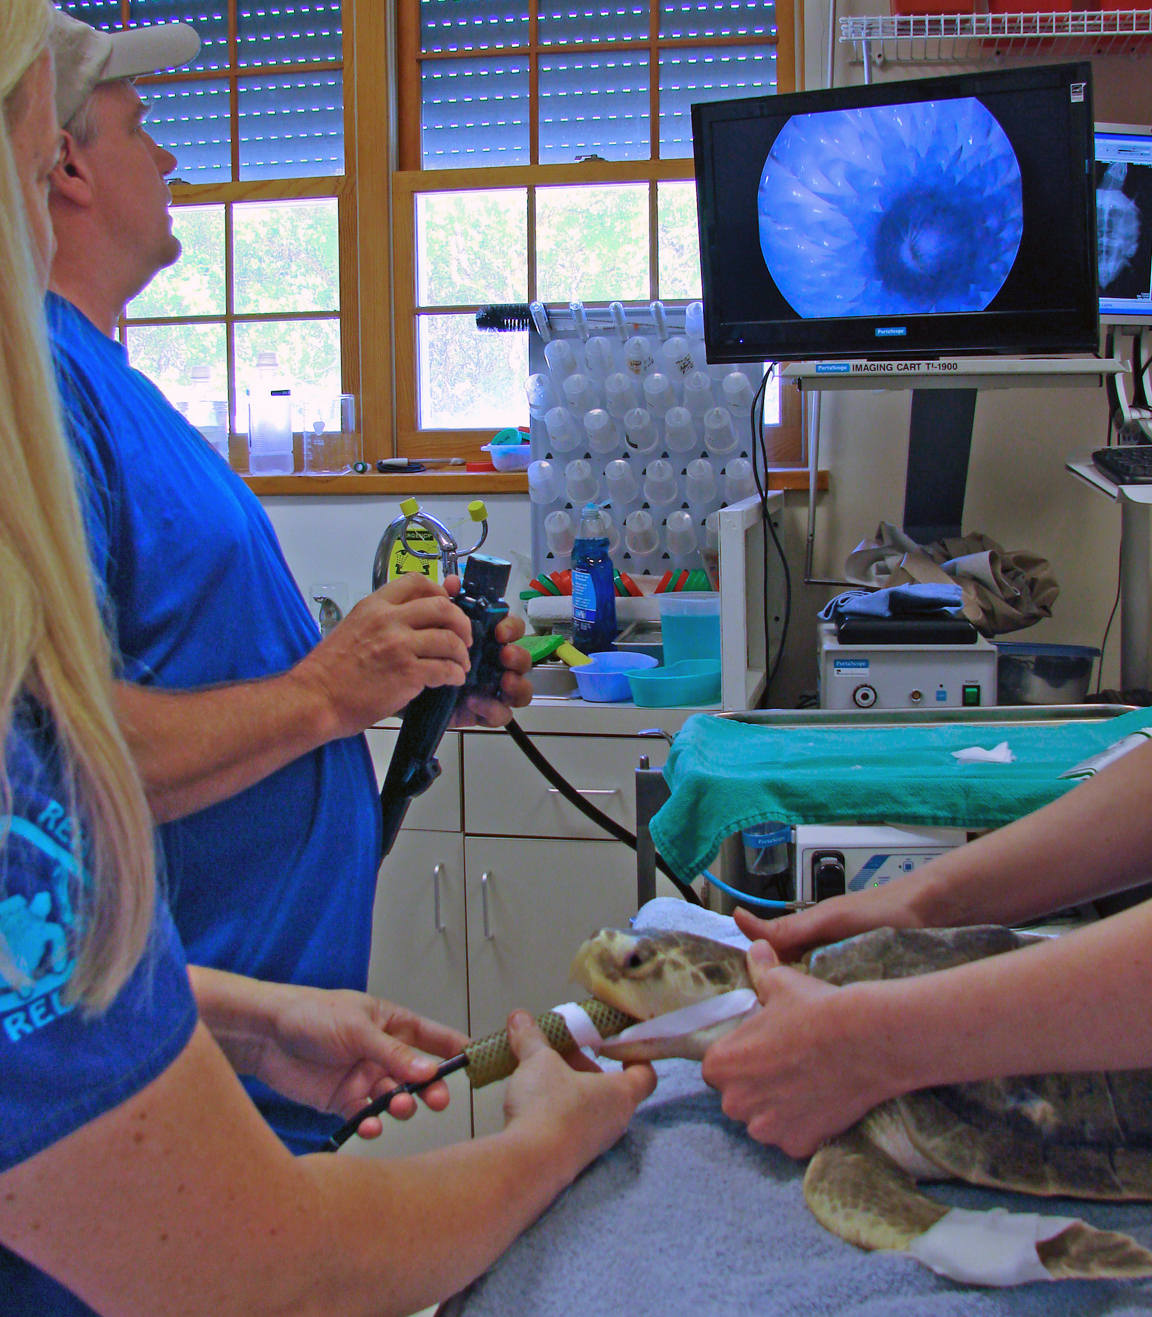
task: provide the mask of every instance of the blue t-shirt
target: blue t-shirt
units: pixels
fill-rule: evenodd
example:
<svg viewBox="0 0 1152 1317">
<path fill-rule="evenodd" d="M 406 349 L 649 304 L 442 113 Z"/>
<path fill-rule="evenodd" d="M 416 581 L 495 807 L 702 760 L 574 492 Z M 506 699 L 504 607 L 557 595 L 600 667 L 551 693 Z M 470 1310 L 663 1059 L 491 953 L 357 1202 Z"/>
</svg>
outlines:
<svg viewBox="0 0 1152 1317">
<path fill-rule="evenodd" d="M 0 1173 L 32 1157 L 147 1086 L 181 1054 L 197 1022 L 183 952 L 166 906 L 159 900 L 151 947 L 106 1013 L 87 1016 L 64 999 L 74 967 L 79 933 L 76 916 L 82 878 L 75 859 L 72 830 L 50 723 L 31 705 L 19 707 L 5 749 L 10 812 L 0 820 Z M 0 1311 L 7 1317 L 72 1317 L 92 1310 L 45 1274 L 0 1245 Z"/>
<path fill-rule="evenodd" d="M 65 421 L 80 460 L 82 491 L 95 574 L 128 680 L 178 690 L 280 675 L 306 655 L 319 640 L 318 628 L 285 563 L 276 536 L 258 501 L 228 465 L 147 379 L 129 366 L 123 346 L 104 335 L 68 301 L 49 293 L 46 307 Z M 336 740 L 282 768 L 238 795 L 160 829 L 171 910 L 190 962 L 273 981 L 362 990 L 366 986 L 373 902 L 381 848 L 378 792 L 365 738 Z M 245 1085 L 278 1135 L 295 1152 L 318 1150 L 340 1120 L 289 1102 L 251 1080 Z"/>
</svg>

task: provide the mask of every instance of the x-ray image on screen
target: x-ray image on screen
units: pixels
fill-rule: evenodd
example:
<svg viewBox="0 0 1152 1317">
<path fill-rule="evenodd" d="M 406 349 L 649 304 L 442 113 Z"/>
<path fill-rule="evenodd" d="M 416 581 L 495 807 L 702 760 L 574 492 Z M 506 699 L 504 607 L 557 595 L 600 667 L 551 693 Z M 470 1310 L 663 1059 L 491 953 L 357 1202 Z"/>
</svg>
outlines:
<svg viewBox="0 0 1152 1317">
<path fill-rule="evenodd" d="M 758 193 L 759 241 L 770 274 L 789 305 L 803 318 L 852 317 L 981 312 L 987 308 L 1004 284 L 1020 249 L 1024 216 L 1021 170 L 1011 143 L 995 117 L 974 97 L 794 115 L 773 142 L 762 172 Z"/>
<path fill-rule="evenodd" d="M 1109 162 L 1097 161 L 1096 189 L 1098 270 L 1101 297 L 1148 300 L 1152 277 L 1152 166 L 1113 159 Z"/>
</svg>

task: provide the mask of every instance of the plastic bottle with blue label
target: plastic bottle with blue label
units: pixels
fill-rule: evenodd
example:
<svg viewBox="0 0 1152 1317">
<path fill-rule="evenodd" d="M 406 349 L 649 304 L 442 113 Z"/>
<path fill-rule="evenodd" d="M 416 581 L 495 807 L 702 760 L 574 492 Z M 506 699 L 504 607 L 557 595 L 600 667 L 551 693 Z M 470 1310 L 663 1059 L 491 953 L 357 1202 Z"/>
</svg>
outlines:
<svg viewBox="0 0 1152 1317">
<path fill-rule="evenodd" d="M 589 654 L 610 649 L 617 635 L 614 575 L 609 549 L 609 530 L 600 508 L 590 501 L 584 508 L 578 535 L 572 547 L 571 568 L 573 619 L 573 644 L 583 653 Z"/>
</svg>

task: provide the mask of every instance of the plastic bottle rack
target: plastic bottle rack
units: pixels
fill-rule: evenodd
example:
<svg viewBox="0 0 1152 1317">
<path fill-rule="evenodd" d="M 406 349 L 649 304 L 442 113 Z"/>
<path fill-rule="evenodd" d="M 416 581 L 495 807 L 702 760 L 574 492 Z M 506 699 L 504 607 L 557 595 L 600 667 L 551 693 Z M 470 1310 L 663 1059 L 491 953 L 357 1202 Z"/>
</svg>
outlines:
<svg viewBox="0 0 1152 1317">
<path fill-rule="evenodd" d="M 528 393 L 532 458 L 528 473 L 532 513 L 533 568 L 536 575 L 567 566 L 585 502 L 608 503 L 610 553 L 615 567 L 632 573 L 661 574 L 667 570 L 702 566 L 701 550 L 715 549 L 715 511 L 755 493 L 751 459 L 750 403 L 764 373 L 762 365 L 707 366 L 697 304 L 680 310 L 651 307 L 594 309 L 573 303 L 569 313 L 551 313 L 530 332 Z"/>
</svg>

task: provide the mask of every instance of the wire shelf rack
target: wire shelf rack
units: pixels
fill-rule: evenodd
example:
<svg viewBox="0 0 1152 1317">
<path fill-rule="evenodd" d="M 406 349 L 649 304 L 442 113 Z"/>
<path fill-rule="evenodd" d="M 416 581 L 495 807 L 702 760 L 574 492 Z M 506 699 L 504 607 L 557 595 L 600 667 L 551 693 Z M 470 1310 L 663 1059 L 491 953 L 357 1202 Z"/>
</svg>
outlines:
<svg viewBox="0 0 1152 1317">
<path fill-rule="evenodd" d="M 848 16 L 840 18 L 841 42 L 852 43 L 854 60 L 871 59 L 897 63 L 949 63 L 1000 56 L 1057 55 L 1064 57 L 1095 55 L 1131 55 L 1152 52 L 1152 10 L 1117 10 L 999 14 L 964 14 L 885 16 Z"/>
</svg>

